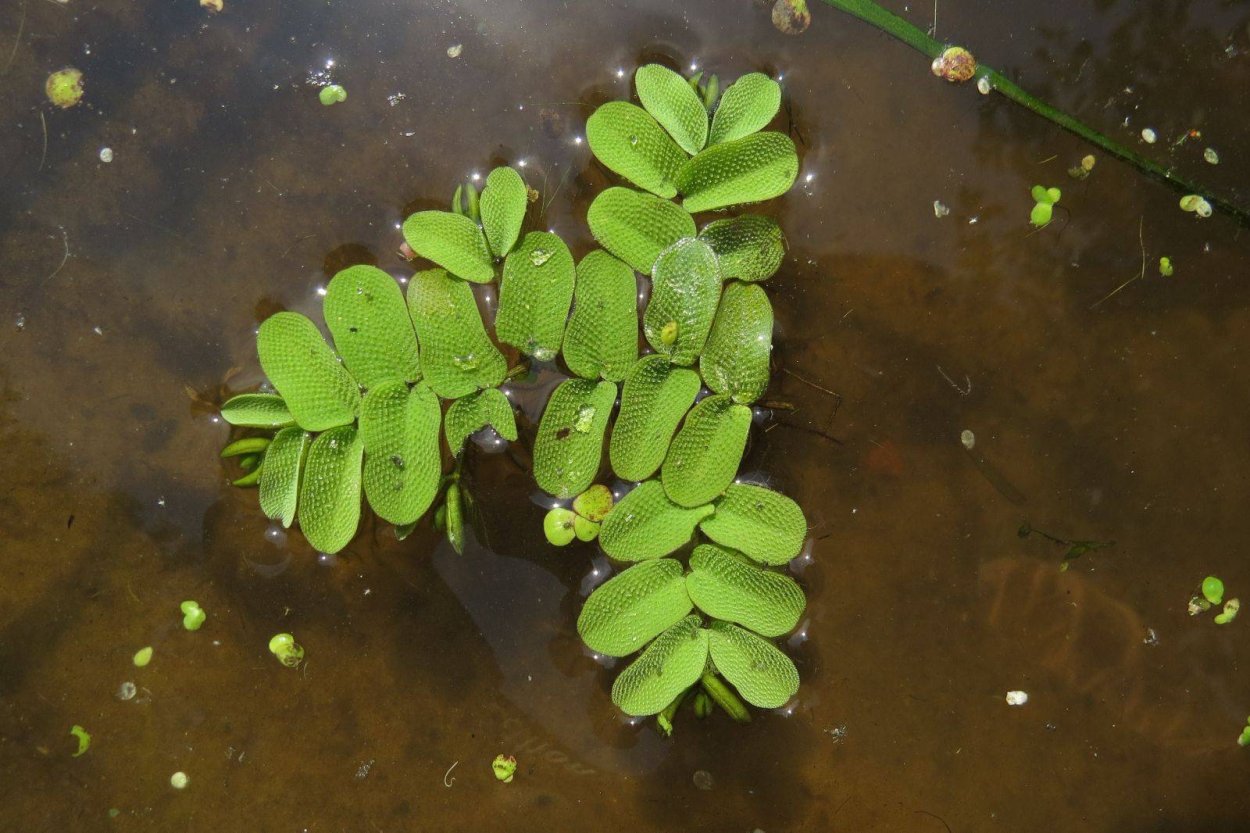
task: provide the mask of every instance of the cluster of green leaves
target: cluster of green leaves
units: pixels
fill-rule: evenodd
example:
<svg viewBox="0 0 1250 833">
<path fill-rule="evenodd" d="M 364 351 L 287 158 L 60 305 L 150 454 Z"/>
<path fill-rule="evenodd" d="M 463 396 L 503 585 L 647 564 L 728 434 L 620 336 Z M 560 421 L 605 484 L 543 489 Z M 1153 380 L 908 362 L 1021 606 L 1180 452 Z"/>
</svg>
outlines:
<svg viewBox="0 0 1250 833">
<path fill-rule="evenodd" d="M 262 322 L 257 338 L 260 363 L 276 393 L 248 393 L 233 398 L 222 407 L 222 417 L 232 425 L 276 431 L 271 442 L 252 437 L 228 446 L 223 455 L 248 453 L 250 471 L 238 485 L 258 484 L 261 510 L 287 527 L 296 521 L 311 544 L 323 552 L 338 552 L 351 541 L 359 525 L 362 493 L 375 513 L 404 536 L 443 494 L 436 518 L 457 550 L 461 548 L 464 500 L 459 480 L 459 456 L 469 436 L 488 425 L 509 441 L 518 438 L 512 405 L 499 387 L 508 373 L 505 357 L 486 331 L 470 283 L 494 280 L 497 261 L 503 261 L 496 332 L 499 340 L 533 356 L 553 355 L 560 345 L 573 289 L 573 259 L 559 237 L 542 231 L 520 236 L 529 191 L 517 171 L 504 167 L 491 171 L 479 200 L 476 189 L 458 190 L 451 211 L 416 212 L 403 224 L 407 246 L 438 266 L 412 275 L 405 296 L 395 278 L 372 266 L 356 265 L 337 273 L 326 288 L 323 312 L 333 349 L 310 318 L 283 311 Z M 445 477 L 440 432 L 457 466 Z"/>
</svg>

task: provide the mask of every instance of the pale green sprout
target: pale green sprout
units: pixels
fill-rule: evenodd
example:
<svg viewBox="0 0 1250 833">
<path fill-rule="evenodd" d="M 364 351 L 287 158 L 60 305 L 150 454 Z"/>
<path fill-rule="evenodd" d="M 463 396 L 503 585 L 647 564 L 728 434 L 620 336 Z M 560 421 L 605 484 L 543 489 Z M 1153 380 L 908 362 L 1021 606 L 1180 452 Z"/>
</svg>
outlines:
<svg viewBox="0 0 1250 833">
<path fill-rule="evenodd" d="M 1196 194 L 1192 194 L 1182 197 L 1179 202 L 1179 205 L 1182 210 L 1188 213 L 1193 213 L 1200 217 L 1205 218 L 1211 216 L 1212 212 L 1212 208 L 1207 200 L 1201 196 Z"/>
<path fill-rule="evenodd" d="M 207 614 L 195 600 L 187 600 L 180 603 L 180 609 L 183 614 L 183 628 L 189 631 L 196 631 L 203 625 L 207 618 Z"/>
<path fill-rule="evenodd" d="M 72 755 L 74 758 L 79 757 L 87 752 L 91 743 L 91 735 L 80 725 L 75 724 L 71 728 L 69 734 L 77 739 L 77 750 Z"/>
<path fill-rule="evenodd" d="M 1174 273 L 1174 267 L 1172 262 L 1168 256 L 1162 256 L 1159 260 L 1159 271 L 1161 276 L 1166 277 L 1171 277 Z"/>
<path fill-rule="evenodd" d="M 1247 719 L 1247 725 L 1242 730 L 1237 742 L 1239 746 L 1243 747 L 1250 746 L 1250 716 Z"/>
<path fill-rule="evenodd" d="M 543 524 L 544 534 L 549 543 L 555 546 L 564 546 L 570 543 L 576 537 L 575 522 L 578 517 L 571 509 L 557 507 L 550 510 L 545 517 Z"/>
<path fill-rule="evenodd" d="M 1054 187 L 1047 188 L 1041 185 L 1034 185 L 1031 190 L 1031 195 L 1035 202 L 1030 217 L 1030 221 L 1035 227 L 1042 228 L 1051 222 L 1053 214 L 1053 206 L 1058 203 L 1061 198 L 1061 190 Z"/>
<path fill-rule="evenodd" d="M 497 780 L 504 783 L 509 783 L 513 780 L 517 767 L 517 762 L 514 756 L 506 756 L 501 754 L 496 757 L 492 763 L 492 770 Z"/>
<path fill-rule="evenodd" d="M 1240 605 L 1239 599 L 1233 598 L 1225 602 L 1223 608 L 1223 612 L 1215 616 L 1214 620 L 1217 625 L 1223 625 L 1231 623 L 1236 617 L 1239 611 Z"/>
<path fill-rule="evenodd" d="M 268 645 L 270 651 L 285 667 L 295 668 L 303 661 L 305 653 L 303 647 L 294 641 L 294 637 L 289 633 L 279 633 L 271 638 Z"/>
<path fill-rule="evenodd" d="M 328 106 L 345 101 L 347 97 L 347 92 L 343 86 L 336 84 L 331 84 L 321 88 L 318 94 L 319 100 L 324 106 Z"/>
<path fill-rule="evenodd" d="M 1205 599 L 1212 605 L 1219 605 L 1223 600 L 1225 589 L 1222 580 L 1214 576 L 1208 576 L 1202 581 L 1201 591 Z"/>
<path fill-rule="evenodd" d="M 153 654 L 153 648 L 150 646 L 146 646 L 135 653 L 133 657 L 133 664 L 137 667 L 146 667 L 151 661 Z"/>
</svg>

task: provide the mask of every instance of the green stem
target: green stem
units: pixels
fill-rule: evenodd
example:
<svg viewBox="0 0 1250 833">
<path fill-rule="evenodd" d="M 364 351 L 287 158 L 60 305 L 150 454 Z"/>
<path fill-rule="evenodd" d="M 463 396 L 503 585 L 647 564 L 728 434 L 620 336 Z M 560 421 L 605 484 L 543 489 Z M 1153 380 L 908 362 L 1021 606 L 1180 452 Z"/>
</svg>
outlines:
<svg viewBox="0 0 1250 833">
<path fill-rule="evenodd" d="M 1250 211 L 1226 199 L 1212 195 L 1209 190 L 1134 152 L 1027 92 L 993 68 L 980 64 L 975 77 L 988 79 L 990 86 L 1011 100 L 1135 167 L 1147 175 L 1174 188 L 1181 193 L 1203 195 L 1213 208 L 1221 210 L 1244 224 L 1250 225 Z M 945 50 L 946 44 L 939 42 L 911 23 L 884 9 L 871 0 L 823 0 L 827 4 L 856 17 L 893 36 L 930 58 L 935 59 Z"/>
<path fill-rule="evenodd" d="M 672 721 L 690 689 L 687 689 L 680 694 L 666 707 L 657 716 L 657 725 L 661 733 L 666 737 L 671 736 L 673 730 Z"/>
<path fill-rule="evenodd" d="M 746 723 L 751 721 L 749 712 L 737 695 L 733 692 L 713 673 L 709 671 L 704 673 L 700 681 L 703 688 L 712 699 L 718 705 L 737 722 Z"/>
</svg>

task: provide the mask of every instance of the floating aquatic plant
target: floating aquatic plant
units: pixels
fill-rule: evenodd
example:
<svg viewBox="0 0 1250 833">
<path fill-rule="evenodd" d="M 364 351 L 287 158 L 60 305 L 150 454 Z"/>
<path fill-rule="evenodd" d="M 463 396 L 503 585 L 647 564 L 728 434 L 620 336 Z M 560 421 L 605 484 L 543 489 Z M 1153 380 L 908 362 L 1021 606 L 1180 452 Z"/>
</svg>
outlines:
<svg viewBox="0 0 1250 833">
<path fill-rule="evenodd" d="M 797 504 L 772 489 L 735 483 L 753 420 L 751 406 L 768 388 L 774 313 L 762 285 L 784 261 L 785 239 L 775 220 L 759 214 L 724 215 L 698 228 L 693 214 L 773 199 L 794 185 L 800 163 L 790 137 L 766 130 L 780 108 L 780 86 L 762 73 L 750 73 L 722 90 L 717 76 L 687 78 L 658 64 L 641 67 L 634 78 L 641 106 L 620 100 L 599 107 L 587 120 L 587 140 L 598 161 L 628 181 L 600 192 L 588 209 L 587 224 L 600 247 L 577 262 L 558 235 L 523 229 L 530 190 L 517 170 L 493 169 L 480 194 L 472 182 L 456 189 L 449 211 L 419 211 L 402 223 L 407 254 L 434 264 L 411 275 L 405 297 L 394 277 L 372 266 L 355 265 L 336 274 L 326 289 L 323 312 L 332 345 L 312 320 L 292 312 L 276 313 L 257 331 L 260 363 L 276 392 L 242 393 L 221 407 L 225 421 L 260 434 L 235 440 L 222 453 L 246 471 L 236 484 L 258 484 L 262 511 L 287 526 L 297 523 L 313 547 L 331 553 L 345 548 L 357 532 L 363 501 L 403 539 L 432 507 L 435 524 L 460 551 L 472 495 L 464 489 L 462 452 L 469 437 L 488 425 L 508 441 L 519 437 L 512 404 L 500 387 L 512 374 L 500 343 L 535 362 L 562 362 L 570 377 L 553 388 L 532 441 L 533 475 L 538 485 L 561 502 L 544 517 L 543 534 L 554 546 L 598 539 L 608 556 L 631 565 L 591 594 L 578 620 L 579 633 L 594 651 L 619 657 L 642 651 L 613 684 L 612 699 L 630 715 L 662 714 L 666 730 L 688 692 L 703 715 L 716 703 L 737 720 L 750 719 L 742 699 L 764 709 L 783 705 L 799 687 L 795 664 L 769 640 L 794 629 L 806 603 L 798 583 L 777 569 L 799 554 L 808 526 Z M 492 332 L 482 319 L 472 285 L 499 281 L 499 305 Z M 639 484 L 618 501 L 599 478 L 608 437 L 608 459 L 616 477 Z M 285 664 L 298 665 L 303 653 L 289 634 L 278 634 L 269 647 Z M 636 272 L 650 279 L 650 298 L 639 316 Z M 689 544 L 698 529 L 706 536 L 685 565 L 674 556 Z M 451 474 L 444 474 L 443 436 L 454 460 Z M 640 334 L 655 352 L 638 358 Z"/>
</svg>

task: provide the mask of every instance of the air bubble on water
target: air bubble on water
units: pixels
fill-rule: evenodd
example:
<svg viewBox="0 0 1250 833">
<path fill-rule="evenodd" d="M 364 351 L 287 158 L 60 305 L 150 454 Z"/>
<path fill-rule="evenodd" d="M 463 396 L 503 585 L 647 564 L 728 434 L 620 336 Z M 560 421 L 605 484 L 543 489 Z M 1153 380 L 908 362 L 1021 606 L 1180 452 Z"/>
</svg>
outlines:
<svg viewBox="0 0 1250 833">
<path fill-rule="evenodd" d="M 278 523 L 273 523 L 265 530 L 264 537 L 270 543 L 277 546 L 282 546 L 286 544 L 287 534 L 284 528 Z"/>
<path fill-rule="evenodd" d="M 16 317 L 15 323 L 16 327 L 19 331 L 24 329 L 26 322 L 26 318 L 23 313 L 19 312 Z"/>
<path fill-rule="evenodd" d="M 115 694 L 116 698 L 122 701 L 127 701 L 131 700 L 136 696 L 137 690 L 136 686 L 132 681 L 127 681 L 120 684 Z"/>
<path fill-rule="evenodd" d="M 546 362 L 554 360 L 557 354 L 556 350 L 550 348 L 538 347 L 532 351 L 533 358 L 539 361 Z"/>
<path fill-rule="evenodd" d="M 636 147 L 639 143 L 639 137 L 636 135 L 630 135 L 628 140 L 631 147 Z"/>
<path fill-rule="evenodd" d="M 530 261 L 535 267 L 544 265 L 552 256 L 552 252 L 543 248 L 535 248 L 530 255 Z"/>
<path fill-rule="evenodd" d="M 470 371 L 475 369 L 479 366 L 479 361 L 475 354 L 471 353 L 463 356 L 453 356 L 453 362 L 456 367 L 462 370 Z"/>
</svg>

